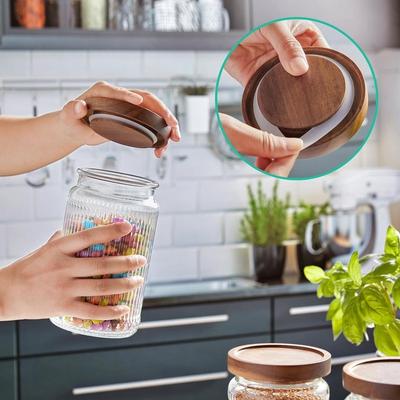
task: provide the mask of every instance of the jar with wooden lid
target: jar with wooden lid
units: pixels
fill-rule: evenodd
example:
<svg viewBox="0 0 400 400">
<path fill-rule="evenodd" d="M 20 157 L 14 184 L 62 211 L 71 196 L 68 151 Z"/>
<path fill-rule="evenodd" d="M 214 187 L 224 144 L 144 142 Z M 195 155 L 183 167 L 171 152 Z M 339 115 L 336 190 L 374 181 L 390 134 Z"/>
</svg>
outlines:
<svg viewBox="0 0 400 400">
<path fill-rule="evenodd" d="M 331 372 L 331 356 L 329 352 L 314 347 L 292 344 L 266 343 L 240 346 L 228 351 L 228 369 L 234 376 L 229 385 L 228 392 L 228 400 L 329 400 L 329 387 L 323 378 Z"/>
<path fill-rule="evenodd" d="M 351 393 L 345 400 L 400 400 L 400 357 L 383 357 L 381 358 L 373 358 L 355 361 L 345 365 L 343 369 L 343 387 Z"/>
</svg>

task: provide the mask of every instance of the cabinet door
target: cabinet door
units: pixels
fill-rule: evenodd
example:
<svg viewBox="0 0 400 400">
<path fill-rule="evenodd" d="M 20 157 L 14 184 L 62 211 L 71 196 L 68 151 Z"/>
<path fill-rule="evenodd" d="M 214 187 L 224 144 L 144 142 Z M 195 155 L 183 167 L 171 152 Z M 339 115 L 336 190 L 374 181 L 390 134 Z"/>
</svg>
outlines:
<svg viewBox="0 0 400 400">
<path fill-rule="evenodd" d="M 233 347 L 243 344 L 269 341 L 270 337 L 263 335 L 220 340 L 189 342 L 184 343 L 93 352 L 23 358 L 20 363 L 21 400 L 70 400 L 82 397 L 86 400 L 130 400 L 134 399 L 147 400 L 205 400 L 216 400 L 225 399 L 229 379 L 226 367 L 227 352 Z"/>
<path fill-rule="evenodd" d="M 342 386 L 341 372 L 344 364 L 348 362 L 367 357 L 373 357 L 376 350 L 373 341 L 365 341 L 359 346 L 355 346 L 346 341 L 342 335 L 337 341 L 333 341 L 332 334 L 330 328 L 307 330 L 295 332 L 277 333 L 275 336 L 275 342 L 281 342 L 301 344 L 319 347 L 329 351 L 332 355 L 332 372 L 326 379 L 330 387 L 331 393 L 331 399 L 336 400 L 340 400 L 345 398 L 345 391 Z"/>
<path fill-rule="evenodd" d="M 16 361 L 0 361 L 0 398 L 6 400 L 17 400 L 17 385 L 16 370 L 17 366 L 16 365 Z"/>
<path fill-rule="evenodd" d="M 0 358 L 6 358 L 15 357 L 16 353 L 16 330 L 14 322 L 0 322 Z"/>
<path fill-rule="evenodd" d="M 296 330 L 302 328 L 306 329 L 316 327 L 328 326 L 329 322 L 326 319 L 326 314 L 330 300 L 328 299 L 318 299 L 315 294 L 309 294 L 307 295 L 300 295 L 283 297 L 279 297 L 274 300 L 274 325 L 276 331 Z"/>
<path fill-rule="evenodd" d="M 173 342 L 185 340 L 206 339 L 224 337 L 229 337 L 246 334 L 250 335 L 265 334 L 270 332 L 271 319 L 270 314 L 270 299 L 261 299 L 202 304 L 187 305 L 168 307 L 145 308 L 142 313 L 142 324 L 138 332 L 133 336 L 127 339 L 107 340 L 79 335 L 73 335 L 69 332 L 55 327 L 48 321 L 24 321 L 20 323 L 20 354 L 28 355 L 110 348 Z"/>
</svg>

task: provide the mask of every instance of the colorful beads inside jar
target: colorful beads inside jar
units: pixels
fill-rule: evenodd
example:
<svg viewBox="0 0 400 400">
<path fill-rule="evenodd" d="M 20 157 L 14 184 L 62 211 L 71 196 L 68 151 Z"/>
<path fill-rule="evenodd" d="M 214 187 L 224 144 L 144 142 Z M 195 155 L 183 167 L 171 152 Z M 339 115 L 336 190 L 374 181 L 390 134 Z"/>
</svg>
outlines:
<svg viewBox="0 0 400 400">
<path fill-rule="evenodd" d="M 86 257 L 125 256 L 138 254 L 146 256 L 148 252 L 147 248 L 149 241 L 147 236 L 148 228 L 147 224 L 142 221 L 129 221 L 132 227 L 131 232 L 118 240 L 114 240 L 108 243 L 103 244 L 101 243 L 93 245 L 88 248 L 83 250 L 76 254 L 77 257 Z M 124 331 L 128 322 L 125 316 L 117 320 L 85 320 L 78 318 L 66 316 L 63 319 L 65 323 L 70 324 L 78 328 L 93 331 L 109 331 L 113 332 Z M 82 230 L 91 229 L 99 226 L 126 221 L 126 219 L 119 217 L 108 217 L 104 218 L 94 217 L 87 217 L 82 220 L 80 217 L 72 219 L 64 234 L 71 234 Z M 102 296 L 95 296 L 85 297 L 83 300 L 94 305 L 107 306 L 126 305 L 132 307 L 135 303 L 135 298 L 138 294 L 138 289 L 127 293 Z M 143 267 L 133 272 L 92 276 L 96 279 L 123 278 L 136 275 L 144 276 Z"/>
</svg>

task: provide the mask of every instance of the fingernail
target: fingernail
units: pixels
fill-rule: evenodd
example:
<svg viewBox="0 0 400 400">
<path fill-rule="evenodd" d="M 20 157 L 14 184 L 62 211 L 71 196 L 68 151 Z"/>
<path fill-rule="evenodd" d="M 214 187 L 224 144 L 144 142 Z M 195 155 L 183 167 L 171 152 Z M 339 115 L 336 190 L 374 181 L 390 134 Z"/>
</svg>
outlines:
<svg viewBox="0 0 400 400">
<path fill-rule="evenodd" d="M 86 105 L 86 104 L 83 100 L 79 100 L 75 103 L 74 108 L 74 112 L 77 114 L 81 114 L 84 109 L 85 109 Z"/>
<path fill-rule="evenodd" d="M 300 151 L 303 147 L 304 144 L 302 140 L 298 138 L 290 138 L 286 139 L 287 150 L 291 152 L 296 152 Z"/>
<path fill-rule="evenodd" d="M 125 221 L 115 221 L 114 223 L 118 228 L 118 230 L 124 233 L 130 232 L 132 230 L 132 226 L 129 222 Z"/>
<path fill-rule="evenodd" d="M 122 314 L 123 315 L 129 313 L 130 309 L 128 306 L 122 305 L 118 305 L 120 306 L 116 306 L 115 309 L 117 312 Z"/>
<path fill-rule="evenodd" d="M 132 260 L 134 260 L 136 264 L 136 267 L 144 266 L 147 262 L 147 258 L 141 255 L 134 255 L 132 256 Z"/>
<path fill-rule="evenodd" d="M 297 76 L 305 74 L 308 70 L 309 67 L 307 62 L 305 58 L 300 56 L 298 56 L 294 58 L 289 63 L 291 71 L 292 74 Z"/>
<path fill-rule="evenodd" d="M 135 286 L 142 285 L 144 282 L 144 278 L 140 276 L 133 276 L 129 278 L 133 286 Z"/>
</svg>

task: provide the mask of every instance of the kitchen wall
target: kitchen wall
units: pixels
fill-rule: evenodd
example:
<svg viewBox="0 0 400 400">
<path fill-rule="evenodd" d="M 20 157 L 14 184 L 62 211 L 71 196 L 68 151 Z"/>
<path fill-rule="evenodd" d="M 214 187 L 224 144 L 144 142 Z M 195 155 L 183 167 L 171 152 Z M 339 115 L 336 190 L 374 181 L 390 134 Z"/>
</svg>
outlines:
<svg viewBox="0 0 400 400">
<path fill-rule="evenodd" d="M 240 241 L 239 222 L 246 205 L 246 185 L 261 179 L 268 190 L 272 187 L 273 179 L 261 176 L 242 162 L 223 159 L 210 147 L 207 135 L 186 135 L 184 129 L 182 144 L 172 144 L 165 158 L 159 162 L 148 150 L 135 150 L 111 144 L 80 149 L 66 160 L 55 163 L 48 170 L 50 176 L 44 187 L 34 188 L 26 184 L 26 179 L 35 182 L 40 181 L 45 171 L 24 176 L 0 178 L 0 265 L 22 256 L 46 241 L 53 231 L 61 227 L 67 191 L 75 179 L 74 170 L 78 167 L 102 167 L 115 163 L 116 169 L 153 178 L 161 183 L 157 195 L 161 210 L 150 276 L 152 282 L 250 274 L 248 247 Z M 97 79 L 106 79 L 118 84 L 149 88 L 168 101 L 170 97 L 171 80 L 179 76 L 210 82 L 214 81 L 225 53 L 219 52 L 103 52 L 69 51 L 57 52 L 35 51 L 1 51 L 0 56 L 0 84 L 2 88 L 0 102 L 2 114 L 32 115 L 34 109 L 40 114 L 58 108 Z M 309 181 L 293 182 L 281 181 L 281 194 L 290 193 L 294 203 L 301 199 L 317 203 L 325 200 L 323 189 L 324 178 Z M 351 168 L 379 165 L 377 145 L 378 135 L 374 134 L 364 150 L 350 164 Z M 223 81 L 223 87 L 231 87 L 230 81 Z"/>
</svg>

